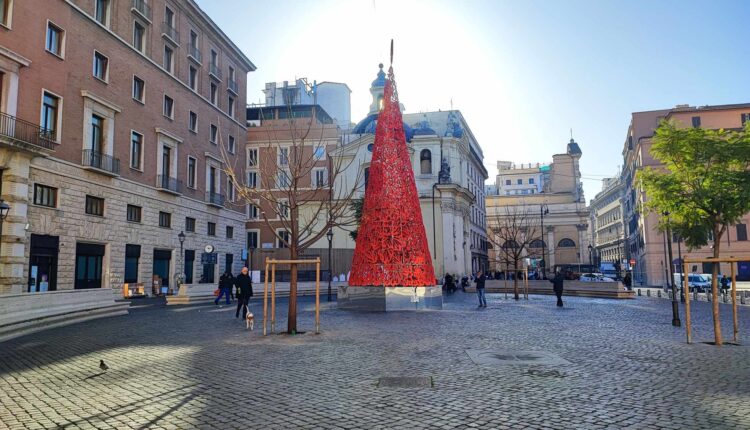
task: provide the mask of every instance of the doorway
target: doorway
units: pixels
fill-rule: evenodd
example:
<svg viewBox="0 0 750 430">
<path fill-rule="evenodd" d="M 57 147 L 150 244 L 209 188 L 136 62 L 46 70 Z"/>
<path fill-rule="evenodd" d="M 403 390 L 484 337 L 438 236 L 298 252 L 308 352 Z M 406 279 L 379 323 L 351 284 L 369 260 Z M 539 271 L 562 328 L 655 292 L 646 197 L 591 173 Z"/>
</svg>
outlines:
<svg viewBox="0 0 750 430">
<path fill-rule="evenodd" d="M 184 259 L 185 284 L 192 284 L 193 282 L 194 265 L 195 255 L 195 250 L 185 250 Z"/>
<path fill-rule="evenodd" d="M 105 245 L 82 243 L 76 243 L 76 270 L 74 289 L 81 289 L 101 288 L 102 274 L 102 263 L 105 252 Z"/>
<path fill-rule="evenodd" d="M 154 249 L 153 272 L 153 276 L 160 276 L 162 290 L 163 292 L 165 287 L 169 292 L 171 254 L 172 254 L 170 250 L 164 250 Z"/>
<path fill-rule="evenodd" d="M 30 242 L 30 264 L 28 284 L 28 292 L 34 292 L 55 291 L 58 260 L 59 244 L 59 236 L 40 235 L 32 234 Z"/>
</svg>

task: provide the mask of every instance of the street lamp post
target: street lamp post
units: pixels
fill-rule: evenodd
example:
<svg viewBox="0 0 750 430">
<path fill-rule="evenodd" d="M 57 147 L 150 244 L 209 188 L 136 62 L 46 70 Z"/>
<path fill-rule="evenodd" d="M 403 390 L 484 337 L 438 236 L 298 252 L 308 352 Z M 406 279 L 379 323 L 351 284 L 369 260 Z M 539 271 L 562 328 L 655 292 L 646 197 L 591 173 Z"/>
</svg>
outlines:
<svg viewBox="0 0 750 430">
<path fill-rule="evenodd" d="M 593 248 L 591 244 L 588 245 L 589 257 L 589 263 L 592 267 L 593 266 L 593 262 L 592 253 Z"/>
<path fill-rule="evenodd" d="M 0 248 L 1 250 L 2 236 L 2 232 L 3 224 L 8 215 L 11 208 L 10 207 L 3 199 L 0 199 Z"/>
<path fill-rule="evenodd" d="M 180 266 L 179 283 L 180 285 L 184 281 L 185 277 L 184 268 L 184 254 L 183 250 L 184 242 L 186 237 L 183 231 L 181 231 L 178 235 L 178 239 L 180 243 Z M 179 289 L 179 284 L 178 287 Z"/>
<path fill-rule="evenodd" d="M 674 280 L 673 272 L 674 272 L 672 248 L 672 239 L 670 225 L 669 212 L 665 211 L 663 214 L 666 218 L 666 229 L 669 266 L 669 275 L 672 286 L 672 302 L 673 316 L 672 325 L 680 328 L 681 324 L 679 317 L 679 312 L 677 294 L 677 289 Z"/>
<path fill-rule="evenodd" d="M 328 295 L 327 299 L 329 302 L 332 301 L 332 290 L 331 286 L 332 274 L 331 269 L 332 249 L 332 245 L 333 233 L 331 227 L 326 234 L 328 241 L 328 270 L 329 274 L 328 279 Z"/>
<path fill-rule="evenodd" d="M 549 214 L 548 206 L 546 204 L 542 204 L 540 207 L 541 226 L 542 252 L 542 263 L 543 261 L 542 273 L 543 279 L 547 279 L 546 275 L 547 267 L 548 262 L 547 261 L 545 250 L 545 245 L 546 241 L 544 235 L 545 235 L 544 222 L 544 215 Z"/>
</svg>

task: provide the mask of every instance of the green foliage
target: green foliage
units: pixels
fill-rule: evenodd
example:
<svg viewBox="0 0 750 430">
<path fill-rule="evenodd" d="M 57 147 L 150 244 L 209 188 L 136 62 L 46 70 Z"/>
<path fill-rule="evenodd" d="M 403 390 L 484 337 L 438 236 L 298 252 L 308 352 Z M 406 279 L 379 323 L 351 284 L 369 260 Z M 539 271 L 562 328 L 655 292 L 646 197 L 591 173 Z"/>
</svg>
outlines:
<svg viewBox="0 0 750 430">
<path fill-rule="evenodd" d="M 718 242 L 728 225 L 736 224 L 750 209 L 750 122 L 742 131 L 712 130 L 697 128 L 681 128 L 672 121 L 663 121 L 655 133 L 650 153 L 657 160 L 664 164 L 666 170 L 647 168 L 638 173 L 637 179 L 648 197 L 643 210 L 662 214 L 668 211 L 672 230 L 684 238 L 690 249 L 706 245 L 709 239 L 709 233 L 714 233 Z M 666 227 L 662 218 L 660 228 Z"/>
<path fill-rule="evenodd" d="M 350 204 L 350 206 L 354 212 L 354 216 L 356 221 L 357 226 L 359 226 L 361 220 L 364 202 L 363 198 L 359 199 L 353 199 Z M 352 239 L 356 241 L 358 230 L 358 228 L 349 233 Z"/>
</svg>

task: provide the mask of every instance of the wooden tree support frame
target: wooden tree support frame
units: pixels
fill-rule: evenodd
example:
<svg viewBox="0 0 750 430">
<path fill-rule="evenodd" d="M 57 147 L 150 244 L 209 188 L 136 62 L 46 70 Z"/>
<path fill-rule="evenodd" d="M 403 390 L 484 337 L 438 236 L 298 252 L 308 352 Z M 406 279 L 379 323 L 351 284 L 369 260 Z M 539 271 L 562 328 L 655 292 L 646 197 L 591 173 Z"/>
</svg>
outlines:
<svg viewBox="0 0 750 430">
<path fill-rule="evenodd" d="M 687 341 L 688 345 L 692 343 L 690 303 L 690 292 L 688 280 L 688 268 L 690 263 L 729 263 L 731 270 L 731 290 L 733 321 L 733 342 L 737 343 L 739 340 L 739 329 L 737 309 L 736 288 L 736 263 L 747 260 L 729 256 L 731 257 L 725 258 L 683 259 L 683 275 L 681 275 L 683 283 L 683 292 L 685 299 L 685 315 L 686 325 L 685 323 Z M 712 281 L 712 291 L 713 289 L 713 279 Z M 717 278 L 716 282 L 719 282 Z"/>
<path fill-rule="evenodd" d="M 271 332 L 275 334 L 276 286 L 276 264 L 305 265 L 316 265 L 315 306 L 315 330 L 316 334 L 320 334 L 320 265 L 321 261 L 319 257 L 315 259 L 281 260 L 273 259 L 266 257 L 265 264 L 264 289 L 263 314 L 263 335 L 267 336 L 268 303 L 269 277 L 268 278 L 269 266 L 271 269 Z"/>
<path fill-rule="evenodd" d="M 525 300 L 528 300 L 528 290 L 529 286 L 528 281 L 528 268 L 526 267 L 522 269 L 510 269 L 506 268 L 504 277 L 505 299 L 509 298 L 508 297 L 508 290 L 509 288 L 507 284 L 507 272 L 514 272 L 514 276 L 517 280 L 519 273 L 523 273 L 524 275 L 523 277 L 522 294 Z"/>
</svg>

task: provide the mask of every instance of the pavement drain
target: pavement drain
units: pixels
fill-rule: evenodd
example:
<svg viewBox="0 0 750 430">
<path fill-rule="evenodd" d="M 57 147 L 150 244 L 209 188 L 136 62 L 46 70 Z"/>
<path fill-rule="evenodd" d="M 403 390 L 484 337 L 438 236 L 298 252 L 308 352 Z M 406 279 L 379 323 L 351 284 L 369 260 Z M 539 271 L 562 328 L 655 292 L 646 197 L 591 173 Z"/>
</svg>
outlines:
<svg viewBox="0 0 750 430">
<path fill-rule="evenodd" d="M 380 388 L 431 388 L 434 386 L 432 377 L 383 377 L 378 380 L 377 387 Z"/>
<path fill-rule="evenodd" d="M 466 352 L 475 364 L 492 366 L 503 365 L 562 365 L 571 363 L 555 354 L 543 351 L 521 351 L 499 350 L 466 350 Z"/>
</svg>

